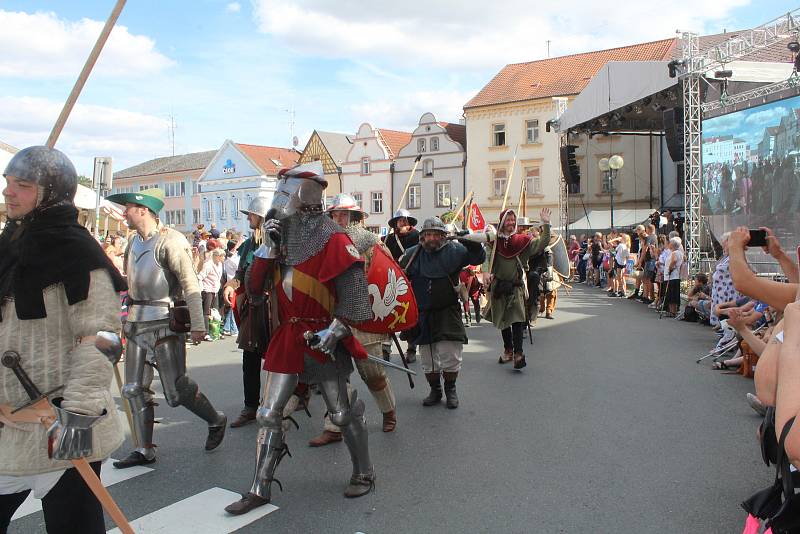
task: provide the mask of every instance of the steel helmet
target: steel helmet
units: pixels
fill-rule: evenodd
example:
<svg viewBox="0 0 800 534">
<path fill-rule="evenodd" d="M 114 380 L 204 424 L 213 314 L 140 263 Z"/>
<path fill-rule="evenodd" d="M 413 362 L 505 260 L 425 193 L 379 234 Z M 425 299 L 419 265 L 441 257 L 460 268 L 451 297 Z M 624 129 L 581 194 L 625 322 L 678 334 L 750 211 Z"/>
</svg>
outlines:
<svg viewBox="0 0 800 534">
<path fill-rule="evenodd" d="M 369 215 L 363 210 L 351 195 L 344 193 L 339 193 L 334 199 L 330 206 L 326 210 L 327 214 L 333 211 L 348 211 L 348 212 L 360 214 L 363 220 Z"/>
<path fill-rule="evenodd" d="M 251 200 L 247 208 L 240 210 L 241 213 L 246 215 L 251 214 L 264 218 L 268 210 L 269 210 L 271 201 L 265 197 L 259 196 Z"/>
<path fill-rule="evenodd" d="M 404 217 L 408 219 L 409 223 L 412 227 L 417 225 L 417 219 L 411 215 L 409 211 L 405 209 L 398 209 L 395 213 L 393 217 L 388 221 L 388 225 L 393 228 L 397 227 L 396 226 L 397 219 Z"/>
<path fill-rule="evenodd" d="M 75 167 L 65 154 L 56 149 L 45 146 L 31 146 L 19 151 L 12 157 L 3 173 L 3 177 L 12 176 L 23 181 L 30 182 L 43 188 L 44 192 L 43 197 L 36 207 L 41 208 L 62 204 L 72 204 L 77 190 L 78 179 Z"/>
<path fill-rule="evenodd" d="M 425 220 L 420 230 L 420 233 L 424 233 L 426 231 L 438 231 L 447 234 L 447 230 L 442 220 L 438 217 L 432 217 Z"/>
</svg>

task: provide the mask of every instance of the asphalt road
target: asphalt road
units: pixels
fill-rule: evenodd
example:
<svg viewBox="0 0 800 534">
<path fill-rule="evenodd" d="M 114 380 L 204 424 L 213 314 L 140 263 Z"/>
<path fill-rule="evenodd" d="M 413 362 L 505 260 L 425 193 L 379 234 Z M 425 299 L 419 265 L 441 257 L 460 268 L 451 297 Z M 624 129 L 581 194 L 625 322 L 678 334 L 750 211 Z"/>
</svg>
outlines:
<svg viewBox="0 0 800 534">
<path fill-rule="evenodd" d="M 759 420 L 744 401 L 745 393 L 752 390 L 752 381 L 736 376 L 725 376 L 694 360 L 716 341 L 709 328 L 663 319 L 636 302 L 607 298 L 598 290 L 578 286 L 569 297 L 562 292 L 555 320 L 538 319 L 532 347 L 526 339 L 527 368 L 521 374 L 496 363 L 501 346 L 499 332 L 484 322 L 467 330 L 470 338 L 458 384 L 461 407 L 455 410 L 420 405 L 428 389 L 421 374 L 413 391 L 401 373 L 390 372 L 398 403 L 398 427 L 394 433 L 381 433 L 380 416 L 362 381 L 354 374 L 354 383 L 367 401 L 371 451 L 378 475 L 376 492 L 354 501 L 341 497 L 350 473 L 349 455 L 342 443 L 315 450 L 305 444 L 322 430 L 323 402 L 317 395 L 312 399 L 312 420 L 298 412 L 299 429 L 287 437 L 293 457 L 284 459 L 277 472 L 285 491 L 274 490 L 274 503 L 280 509 L 236 531 L 244 533 L 279 532 L 385 533 L 396 532 L 680 532 L 727 533 L 741 531 L 744 515 L 738 503 L 772 481 L 773 473 L 761 464 L 754 434 Z M 204 454 L 205 425 L 182 408 L 171 409 L 163 401 L 157 410 L 158 459 L 154 471 L 111 486 L 110 491 L 131 520 L 214 487 L 243 493 L 250 487 L 254 458 L 255 425 L 230 431 L 220 452 Z M 190 372 L 217 407 L 233 418 L 241 408 L 240 354 L 231 339 L 190 348 Z M 38 512 L 12 522 L 11 533 L 44 532 L 42 513 Z M 128 442 L 114 457 L 128 453 Z"/>
</svg>

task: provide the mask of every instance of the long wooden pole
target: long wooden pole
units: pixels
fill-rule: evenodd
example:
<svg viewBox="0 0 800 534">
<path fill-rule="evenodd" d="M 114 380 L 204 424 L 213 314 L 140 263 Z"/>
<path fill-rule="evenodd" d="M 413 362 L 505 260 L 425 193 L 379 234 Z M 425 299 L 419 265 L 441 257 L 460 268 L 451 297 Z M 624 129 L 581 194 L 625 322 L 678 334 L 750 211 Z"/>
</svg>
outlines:
<svg viewBox="0 0 800 534">
<path fill-rule="evenodd" d="M 527 181 L 523 179 L 521 182 L 520 194 L 517 213 L 517 216 L 525 216 L 525 210 L 526 188 L 526 183 Z"/>
<path fill-rule="evenodd" d="M 462 203 L 458 208 L 458 209 L 453 212 L 454 214 L 454 221 L 457 220 L 458 216 L 462 211 L 464 208 L 466 204 L 468 199 L 469 199 L 474 195 L 473 191 L 470 191 L 468 195 L 467 195 Z"/>
<path fill-rule="evenodd" d="M 412 180 L 414 176 L 418 165 L 420 161 L 422 156 L 420 154 L 416 159 L 411 171 L 403 192 L 398 203 L 395 211 L 400 210 L 403 204 L 403 202 L 410 186 Z"/>
<path fill-rule="evenodd" d="M 106 42 L 127 0 L 118 0 L 93 48 L 50 134 L 46 144 L 50 149 L 54 147 L 67 120 Z"/>
<path fill-rule="evenodd" d="M 511 167 L 506 187 L 502 206 L 500 211 L 501 213 L 505 210 L 511 183 L 513 178 L 517 156 L 518 144 L 515 150 L 514 155 L 511 163 Z M 496 242 L 492 248 L 492 252 L 488 268 L 488 274 L 491 275 L 497 248 Z M 502 231 L 502 226 L 503 220 L 499 222 L 500 226 L 497 230 L 498 234 Z M 487 292 L 491 292 L 491 285 L 487 290 Z"/>
</svg>

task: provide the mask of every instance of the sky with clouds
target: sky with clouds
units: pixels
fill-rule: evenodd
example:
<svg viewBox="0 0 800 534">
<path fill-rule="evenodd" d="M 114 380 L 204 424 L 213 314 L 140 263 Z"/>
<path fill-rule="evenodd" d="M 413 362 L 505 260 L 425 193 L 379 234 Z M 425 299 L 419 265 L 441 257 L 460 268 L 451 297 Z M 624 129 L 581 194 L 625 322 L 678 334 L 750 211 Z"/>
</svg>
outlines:
<svg viewBox="0 0 800 534">
<path fill-rule="evenodd" d="M 129 0 L 57 145 L 71 156 L 81 172 L 89 174 L 93 156 L 113 156 L 116 170 L 153 158 L 172 154 L 170 122 L 174 118 L 174 153 L 217 149 L 228 138 L 238 142 L 278 146 L 291 146 L 290 110 L 294 110 L 294 132 L 302 145 L 314 129 L 354 133 L 363 121 L 384 128 L 411 130 L 425 111 L 432 111 L 439 120 L 454 122 L 461 118 L 462 108 L 505 64 L 546 58 L 549 43 L 551 57 L 672 37 L 677 30 L 712 33 L 755 26 L 797 7 L 777 0 L 674 0 L 612 3 L 583 0 L 560 2 L 445 0 L 422 2 L 330 0 L 170 0 Z M 0 140 L 19 147 L 43 143 L 114 2 L 110 0 L 94 1 L 0 0 Z"/>
</svg>

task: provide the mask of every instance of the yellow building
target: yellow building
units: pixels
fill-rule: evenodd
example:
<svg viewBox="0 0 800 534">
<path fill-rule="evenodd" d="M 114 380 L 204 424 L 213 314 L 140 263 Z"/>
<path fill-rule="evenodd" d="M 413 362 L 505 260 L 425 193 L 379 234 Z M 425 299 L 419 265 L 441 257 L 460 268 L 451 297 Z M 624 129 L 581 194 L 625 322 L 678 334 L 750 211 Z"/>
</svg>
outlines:
<svg viewBox="0 0 800 534">
<path fill-rule="evenodd" d="M 558 210 L 561 169 L 559 152 L 560 135 L 546 132 L 546 123 L 557 115 L 559 101 L 566 104 L 577 96 L 599 70 L 609 61 L 652 61 L 672 58 L 675 39 L 665 40 L 505 66 L 481 91 L 464 106 L 467 140 L 467 189 L 475 192 L 475 200 L 489 222 L 497 222 L 515 151 L 516 157 L 507 207 L 517 208 L 523 177 L 527 182 L 527 216 L 536 218 L 540 207 L 551 207 L 553 224 L 561 227 Z M 652 190 L 640 185 L 648 183 L 653 169 L 659 166 L 658 146 L 649 161 L 633 163 L 633 152 L 648 154 L 648 143 L 658 144 L 659 140 L 612 135 L 590 139 L 585 137 L 569 140 L 578 147 L 576 152 L 581 174 L 579 188 L 569 197 L 581 207 L 608 208 L 611 194 L 597 165 L 600 158 L 615 154 L 632 156 L 617 176 L 613 203 L 621 208 L 650 206 Z"/>
</svg>

